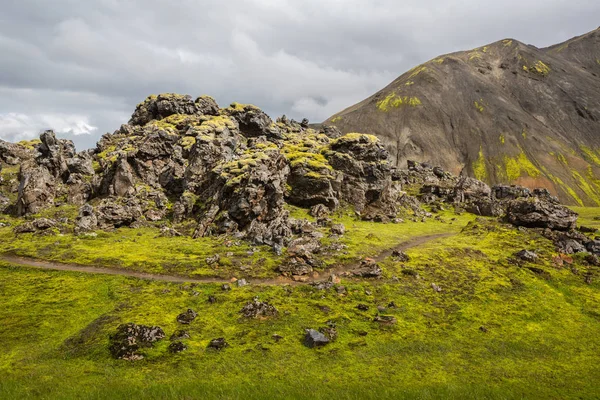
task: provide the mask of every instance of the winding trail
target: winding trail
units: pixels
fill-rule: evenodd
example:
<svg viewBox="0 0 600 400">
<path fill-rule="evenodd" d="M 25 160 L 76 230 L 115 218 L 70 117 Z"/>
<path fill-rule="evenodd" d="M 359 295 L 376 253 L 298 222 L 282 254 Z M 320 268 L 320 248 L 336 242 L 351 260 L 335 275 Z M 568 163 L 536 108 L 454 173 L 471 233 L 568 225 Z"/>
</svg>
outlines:
<svg viewBox="0 0 600 400">
<path fill-rule="evenodd" d="M 13 265 L 48 270 L 79 272 L 93 274 L 100 274 L 122 276 L 150 280 L 177 283 L 230 283 L 231 281 L 223 278 L 213 277 L 190 278 L 182 276 L 153 274 L 133 271 L 120 268 L 109 268 L 47 261 L 7 254 L 1 254 L 0 261 L 8 262 Z M 379 262 L 390 256 L 395 251 L 403 251 L 426 243 L 435 240 L 455 235 L 455 233 L 444 233 L 415 237 L 399 244 L 395 247 L 384 251 L 376 256 L 371 258 Z M 248 279 L 252 284 L 265 285 L 298 285 L 323 280 L 323 277 L 310 277 L 306 280 L 302 282 L 296 282 L 287 277 L 279 276 L 280 277 L 269 279 Z M 354 269 L 360 266 L 360 261 L 337 265 L 323 272 L 323 274 L 340 274 Z"/>
</svg>

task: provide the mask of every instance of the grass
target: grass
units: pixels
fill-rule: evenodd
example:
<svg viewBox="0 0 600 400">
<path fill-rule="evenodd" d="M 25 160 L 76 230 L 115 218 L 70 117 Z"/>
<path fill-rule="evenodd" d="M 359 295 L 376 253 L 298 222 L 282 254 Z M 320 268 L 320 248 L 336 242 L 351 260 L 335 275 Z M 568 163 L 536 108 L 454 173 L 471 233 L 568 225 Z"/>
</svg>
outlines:
<svg viewBox="0 0 600 400">
<path fill-rule="evenodd" d="M 578 225 L 581 225 L 600 229 L 600 207 L 578 207 L 572 206 L 571 209 L 579 214 Z"/>
<path fill-rule="evenodd" d="M 106 399 L 139 397 L 147 399 L 232 398 L 323 398 L 362 399 L 366 398 L 451 399 L 593 398 L 598 394 L 600 314 L 599 272 L 576 257 L 572 268 L 552 264 L 553 246 L 545 238 L 485 219 L 477 219 L 454 236 L 408 250 L 411 261 L 402 264 L 389 259 L 382 263 L 387 278 L 377 281 L 343 280 L 348 294 L 341 295 L 335 290 L 320 291 L 310 286 L 248 286 L 223 293 L 218 284 L 194 285 L 164 283 L 120 277 L 34 270 L 0 264 L 0 398 L 70 399 L 75 398 Z M 120 323 L 129 322 L 161 326 L 168 336 L 179 327 L 174 317 L 189 307 L 200 314 L 189 327 L 188 351 L 175 356 L 167 352 L 168 338 L 146 352 L 145 359 L 135 363 L 113 360 L 107 350 L 107 337 Z M 352 224 L 357 244 L 369 228 L 385 245 L 396 235 L 386 228 L 398 229 L 396 239 L 421 233 L 415 224 L 384 225 L 356 221 Z M 338 341 L 317 350 L 302 346 L 303 329 L 324 327 L 329 320 L 337 325 Z M 262 320 L 243 320 L 238 311 L 255 296 L 276 306 L 280 316 Z M 541 259 L 535 266 L 544 271 L 542 276 L 510 261 L 512 253 L 523 248 L 536 249 Z M 397 305 L 383 313 L 397 318 L 397 325 L 383 327 L 372 321 L 378 306 L 387 306 L 391 301 Z M 224 336 L 231 345 L 221 352 L 205 350 L 209 340 Z M 583 274 L 594 273 L 593 284 L 585 285 Z M 370 306 L 368 311 L 357 310 L 358 303 Z M 271 337 L 276 333 L 284 337 L 278 344 Z M 432 282 L 443 289 L 438 293 L 431 289 Z M 218 300 L 213 305 L 206 300 L 211 294 Z M 401 231 L 403 225 L 417 231 Z"/>
</svg>

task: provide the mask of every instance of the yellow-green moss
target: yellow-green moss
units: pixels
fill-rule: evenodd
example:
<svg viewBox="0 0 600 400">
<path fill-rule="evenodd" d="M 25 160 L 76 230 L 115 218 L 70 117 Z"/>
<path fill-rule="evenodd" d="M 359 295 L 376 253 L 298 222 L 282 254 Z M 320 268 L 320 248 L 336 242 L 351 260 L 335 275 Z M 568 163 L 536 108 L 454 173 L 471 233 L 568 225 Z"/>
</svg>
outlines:
<svg viewBox="0 0 600 400">
<path fill-rule="evenodd" d="M 478 159 L 474 162 L 472 167 L 473 167 L 474 174 L 477 179 L 482 181 L 486 181 L 488 177 L 487 169 L 486 164 L 485 158 L 481 147 L 478 155 Z"/>
<path fill-rule="evenodd" d="M 196 138 L 189 136 L 185 136 L 187 137 L 183 137 L 180 142 L 181 146 L 186 150 L 190 150 L 196 142 Z"/>
<path fill-rule="evenodd" d="M 597 152 L 596 152 L 589 147 L 588 147 L 584 145 L 579 145 L 580 148 L 584 154 L 584 156 L 588 161 L 597 165 L 600 166 L 600 157 L 598 157 Z"/>
<path fill-rule="evenodd" d="M 405 84 L 405 86 L 409 86 L 414 85 L 414 81 L 407 81 Z"/>
<path fill-rule="evenodd" d="M 433 60 L 433 62 L 437 63 L 438 64 L 443 64 L 445 60 L 445 58 L 441 57 L 443 58 L 438 58 Z"/>
<path fill-rule="evenodd" d="M 30 150 L 33 150 L 37 144 L 38 145 L 41 144 L 41 140 L 39 139 L 33 139 L 31 140 L 23 140 L 18 142 L 18 144 Z"/>
<path fill-rule="evenodd" d="M 336 116 L 330 120 L 332 121 L 330 122 L 334 123 L 338 122 L 342 120 L 342 117 L 340 116 Z"/>
<path fill-rule="evenodd" d="M 572 170 L 571 172 L 573 177 L 577 182 L 577 186 L 587 195 L 589 199 L 593 201 L 600 207 L 600 196 L 598 192 L 594 188 L 578 171 Z"/>
<path fill-rule="evenodd" d="M 505 138 L 504 134 L 501 134 L 499 138 L 499 139 L 501 143 L 501 144 L 505 144 Z"/>
<path fill-rule="evenodd" d="M 508 47 L 512 45 L 513 41 L 514 40 L 506 39 L 502 41 L 504 45 Z"/>
<path fill-rule="evenodd" d="M 427 71 L 429 69 L 425 66 L 421 65 L 422 66 L 418 66 L 410 70 L 411 73 L 408 78 L 411 79 L 415 77 L 423 72 Z"/>
<path fill-rule="evenodd" d="M 481 99 L 478 101 L 474 101 L 474 105 L 477 110 L 481 113 L 483 113 L 485 109 L 483 106 L 483 100 Z"/>
<path fill-rule="evenodd" d="M 381 111 L 387 112 L 392 108 L 396 108 L 401 106 L 405 106 L 416 107 L 422 104 L 420 99 L 416 97 L 402 96 L 396 96 L 396 92 L 392 92 L 384 99 L 378 102 L 377 103 L 377 108 Z"/>
<path fill-rule="evenodd" d="M 531 177 L 535 178 L 539 176 L 540 172 L 538 168 L 530 161 L 524 152 L 521 152 L 517 157 L 513 158 L 508 156 L 504 156 L 504 165 L 506 173 L 506 176 L 509 181 L 514 181 L 525 174 Z"/>
<path fill-rule="evenodd" d="M 550 69 L 545 63 L 541 61 L 537 61 L 533 68 L 534 68 L 537 73 L 543 76 L 545 76 L 549 74 L 551 70 Z"/>
</svg>

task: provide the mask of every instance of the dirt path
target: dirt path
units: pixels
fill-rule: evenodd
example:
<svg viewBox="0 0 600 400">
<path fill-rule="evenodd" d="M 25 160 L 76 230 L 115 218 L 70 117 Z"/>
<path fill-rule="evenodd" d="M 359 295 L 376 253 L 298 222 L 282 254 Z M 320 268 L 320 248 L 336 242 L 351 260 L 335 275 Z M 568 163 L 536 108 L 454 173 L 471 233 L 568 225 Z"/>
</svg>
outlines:
<svg viewBox="0 0 600 400">
<path fill-rule="evenodd" d="M 80 272 L 84 273 L 113 275 L 131 277 L 143 279 L 176 283 L 229 283 L 232 281 L 221 278 L 206 277 L 198 278 L 189 278 L 181 276 L 163 275 L 145 273 L 115 268 L 109 268 L 62 263 L 40 260 L 31 258 L 12 255 L 0 255 L 0 261 L 4 261 L 14 265 L 50 270 Z M 454 233 L 438 234 L 416 237 L 408 240 L 391 249 L 386 250 L 373 258 L 377 262 L 381 261 L 390 256 L 394 250 L 402 251 L 419 246 L 433 240 L 449 237 L 454 235 Z M 271 279 L 249 279 L 252 284 L 273 285 L 278 285 L 289 284 L 294 285 L 317 281 L 323 279 L 319 277 L 312 277 L 304 282 L 295 282 L 288 278 L 284 277 L 278 277 Z M 343 264 L 325 271 L 328 274 L 339 274 L 354 269 L 360 265 L 360 261 L 351 263 Z"/>
</svg>

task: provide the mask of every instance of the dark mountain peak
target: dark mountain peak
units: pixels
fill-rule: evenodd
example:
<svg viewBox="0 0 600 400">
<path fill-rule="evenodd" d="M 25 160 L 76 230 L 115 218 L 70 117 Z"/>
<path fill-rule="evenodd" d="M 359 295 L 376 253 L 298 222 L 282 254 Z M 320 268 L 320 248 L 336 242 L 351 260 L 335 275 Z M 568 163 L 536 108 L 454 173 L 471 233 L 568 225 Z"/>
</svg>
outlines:
<svg viewBox="0 0 600 400">
<path fill-rule="evenodd" d="M 396 163 L 401 166 L 409 159 L 432 162 L 453 172 L 474 176 L 492 183 L 515 183 L 533 187 L 544 186 L 567 202 L 582 204 L 600 204 L 600 141 L 598 135 L 600 131 L 600 31 L 596 30 L 545 50 L 508 38 L 473 49 L 439 56 L 407 71 L 382 90 L 367 99 L 336 114 L 327 120 L 325 124 L 334 124 L 343 132 L 362 132 L 375 134 L 383 140 Z"/>
</svg>

